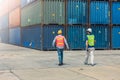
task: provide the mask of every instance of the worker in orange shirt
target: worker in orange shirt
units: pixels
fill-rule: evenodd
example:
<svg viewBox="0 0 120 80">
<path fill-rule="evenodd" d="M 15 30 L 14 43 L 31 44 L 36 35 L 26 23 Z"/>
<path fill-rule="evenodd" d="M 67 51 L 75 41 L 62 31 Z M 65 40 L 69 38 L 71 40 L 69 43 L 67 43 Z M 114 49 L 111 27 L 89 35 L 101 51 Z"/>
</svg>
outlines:
<svg viewBox="0 0 120 80">
<path fill-rule="evenodd" d="M 69 49 L 68 43 L 67 42 L 65 38 L 62 34 L 62 30 L 58 30 L 58 34 L 54 39 L 52 45 L 55 46 L 56 46 L 58 55 L 59 63 L 58 65 L 60 66 L 63 65 L 63 51 L 66 44 L 67 49 Z"/>
</svg>

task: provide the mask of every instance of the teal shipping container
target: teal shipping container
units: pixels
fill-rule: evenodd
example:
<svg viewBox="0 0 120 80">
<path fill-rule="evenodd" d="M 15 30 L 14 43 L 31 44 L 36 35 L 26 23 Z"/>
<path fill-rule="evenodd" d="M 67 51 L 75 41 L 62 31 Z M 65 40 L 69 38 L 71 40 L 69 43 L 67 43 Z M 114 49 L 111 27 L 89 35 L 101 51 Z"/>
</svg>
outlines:
<svg viewBox="0 0 120 80">
<path fill-rule="evenodd" d="M 85 49 L 86 33 L 86 30 L 84 26 L 76 25 L 70 25 L 72 26 L 68 26 L 67 29 L 67 38 L 70 49 Z"/>
<path fill-rule="evenodd" d="M 120 24 L 120 2 L 112 2 L 112 10 L 111 8 L 112 12 L 112 24 Z"/>
<path fill-rule="evenodd" d="M 90 4 L 90 23 L 93 24 L 109 24 L 110 22 L 110 9 L 108 1 L 91 1 Z"/>
<path fill-rule="evenodd" d="M 111 46 L 109 44 L 110 42 L 110 30 L 108 29 L 111 29 L 107 26 L 92 26 L 92 31 L 95 36 L 96 41 L 95 46 L 96 49 L 107 49 Z"/>
<path fill-rule="evenodd" d="M 116 49 L 120 48 L 120 26 L 113 26 L 112 29 L 112 48 L 114 49 Z"/>
<path fill-rule="evenodd" d="M 83 24 L 87 23 L 87 16 L 88 18 L 87 10 L 87 6 L 88 8 L 87 4 L 87 0 L 67 0 L 67 24 Z"/>
<path fill-rule="evenodd" d="M 65 0 L 43 0 L 44 2 L 44 9 L 43 13 L 45 14 L 43 14 L 44 18 L 43 24 L 64 24 L 65 22 Z"/>
<path fill-rule="evenodd" d="M 38 0 L 22 8 L 21 13 L 21 26 L 23 27 L 31 25 L 40 24 L 41 22 L 41 15 L 42 17 L 41 10 L 42 7 L 41 0 Z"/>
</svg>

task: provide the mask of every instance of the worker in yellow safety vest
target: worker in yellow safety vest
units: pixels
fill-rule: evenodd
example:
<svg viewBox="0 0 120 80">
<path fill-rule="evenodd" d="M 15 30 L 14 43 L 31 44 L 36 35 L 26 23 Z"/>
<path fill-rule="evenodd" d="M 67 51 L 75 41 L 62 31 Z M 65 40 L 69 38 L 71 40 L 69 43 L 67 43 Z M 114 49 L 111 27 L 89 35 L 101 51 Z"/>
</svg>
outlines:
<svg viewBox="0 0 120 80">
<path fill-rule="evenodd" d="M 67 42 L 65 38 L 62 34 L 62 30 L 58 30 L 58 34 L 54 39 L 52 44 L 54 48 L 55 45 L 56 46 L 58 55 L 59 63 L 58 65 L 60 66 L 63 65 L 63 51 L 66 44 L 67 49 L 69 49 L 68 43 Z"/>
<path fill-rule="evenodd" d="M 94 49 L 95 44 L 96 40 L 95 42 L 95 37 L 92 33 L 92 29 L 90 28 L 87 29 L 87 34 L 86 45 L 86 49 L 87 53 L 86 51 L 85 61 L 84 64 L 87 65 L 88 65 L 88 60 L 90 56 L 90 65 L 93 66 L 95 65 L 94 60 L 94 53 L 95 47 Z"/>
</svg>

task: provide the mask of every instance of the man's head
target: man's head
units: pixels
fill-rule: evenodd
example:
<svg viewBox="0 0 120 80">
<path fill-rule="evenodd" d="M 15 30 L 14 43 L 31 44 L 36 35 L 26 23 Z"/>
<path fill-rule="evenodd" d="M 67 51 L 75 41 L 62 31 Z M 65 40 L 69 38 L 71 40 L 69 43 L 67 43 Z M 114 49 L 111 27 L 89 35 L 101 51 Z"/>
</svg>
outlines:
<svg viewBox="0 0 120 80">
<path fill-rule="evenodd" d="M 62 34 L 62 30 L 60 30 L 62 29 L 58 30 L 58 35 Z"/>
<path fill-rule="evenodd" d="M 87 34 L 88 34 L 92 33 L 92 29 L 90 28 L 87 29 Z"/>
</svg>

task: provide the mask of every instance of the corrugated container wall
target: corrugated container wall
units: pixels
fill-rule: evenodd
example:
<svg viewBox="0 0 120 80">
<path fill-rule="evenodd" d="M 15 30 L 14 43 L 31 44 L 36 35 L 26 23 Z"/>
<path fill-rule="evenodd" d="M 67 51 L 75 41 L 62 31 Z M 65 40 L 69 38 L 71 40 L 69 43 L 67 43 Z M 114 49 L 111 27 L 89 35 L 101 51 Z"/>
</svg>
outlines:
<svg viewBox="0 0 120 80">
<path fill-rule="evenodd" d="M 18 28 L 13 28 L 9 29 L 9 42 L 10 44 L 19 45 L 21 44 L 21 40 L 20 27 L 16 27 Z"/>
<path fill-rule="evenodd" d="M 8 33 L 8 29 L 4 29 L 0 30 L 0 42 L 4 43 L 8 43 L 9 37 Z"/>
<path fill-rule="evenodd" d="M 43 10 L 44 15 L 43 13 L 44 19 L 43 24 L 65 24 L 65 1 L 63 0 L 44 0 L 44 12 Z"/>
<path fill-rule="evenodd" d="M 65 32 L 65 31 L 63 26 L 61 25 L 44 25 L 43 28 L 43 50 L 51 50 L 56 48 L 52 46 L 52 43 L 56 35 L 59 35 L 57 34 L 58 30 L 60 30 L 61 29 L 63 33 L 64 36 Z"/>
<path fill-rule="evenodd" d="M 81 0 L 83 1 L 79 0 L 68 0 L 67 5 L 67 23 L 70 24 L 85 24 L 87 21 L 87 14 L 88 16 L 87 11 L 87 0 Z"/>
<path fill-rule="evenodd" d="M 21 7 L 23 7 L 33 2 L 34 1 L 36 0 L 21 0 Z"/>
<path fill-rule="evenodd" d="M 11 11 L 17 7 L 20 7 L 20 0 L 9 0 L 9 11 Z"/>
<path fill-rule="evenodd" d="M 8 14 L 6 14 L 1 17 L 0 18 L 0 29 L 3 29 L 8 28 Z"/>
<path fill-rule="evenodd" d="M 110 22 L 110 14 L 109 5 L 107 1 L 91 1 L 90 4 L 90 23 L 93 24 L 109 24 Z"/>
<path fill-rule="evenodd" d="M 17 8 L 15 9 L 9 13 L 9 27 L 19 27 L 20 25 L 20 8 Z"/>
<path fill-rule="evenodd" d="M 112 48 L 116 49 L 114 48 L 120 48 L 120 26 L 113 26 L 112 31 Z"/>
<path fill-rule="evenodd" d="M 40 0 L 36 1 L 35 2 L 30 4 L 31 5 L 25 6 L 26 7 L 22 8 L 21 13 L 21 25 L 22 27 L 31 25 L 40 24 L 41 22 L 41 14 L 42 12 L 41 11 L 42 5 Z"/>
<path fill-rule="evenodd" d="M 0 4 L 0 17 L 6 15 L 4 14 L 8 14 L 9 9 L 8 6 L 8 0 L 3 0 Z"/>
<path fill-rule="evenodd" d="M 22 42 L 22 46 L 35 49 L 41 49 L 41 36 L 42 38 L 41 31 L 41 27 L 38 25 L 30 27 L 23 27 L 21 30 L 21 36 Z"/>
<path fill-rule="evenodd" d="M 120 24 L 120 2 L 112 2 L 112 24 Z"/>
<path fill-rule="evenodd" d="M 95 36 L 96 43 L 95 44 L 95 48 L 98 49 L 108 49 L 109 48 L 110 38 L 109 40 L 110 35 L 110 31 L 108 26 L 92 26 L 92 31 Z"/>
<path fill-rule="evenodd" d="M 68 26 L 67 29 L 67 39 L 70 49 L 85 49 L 86 33 L 85 27 L 78 25 L 74 25 L 72 26 Z"/>
</svg>

